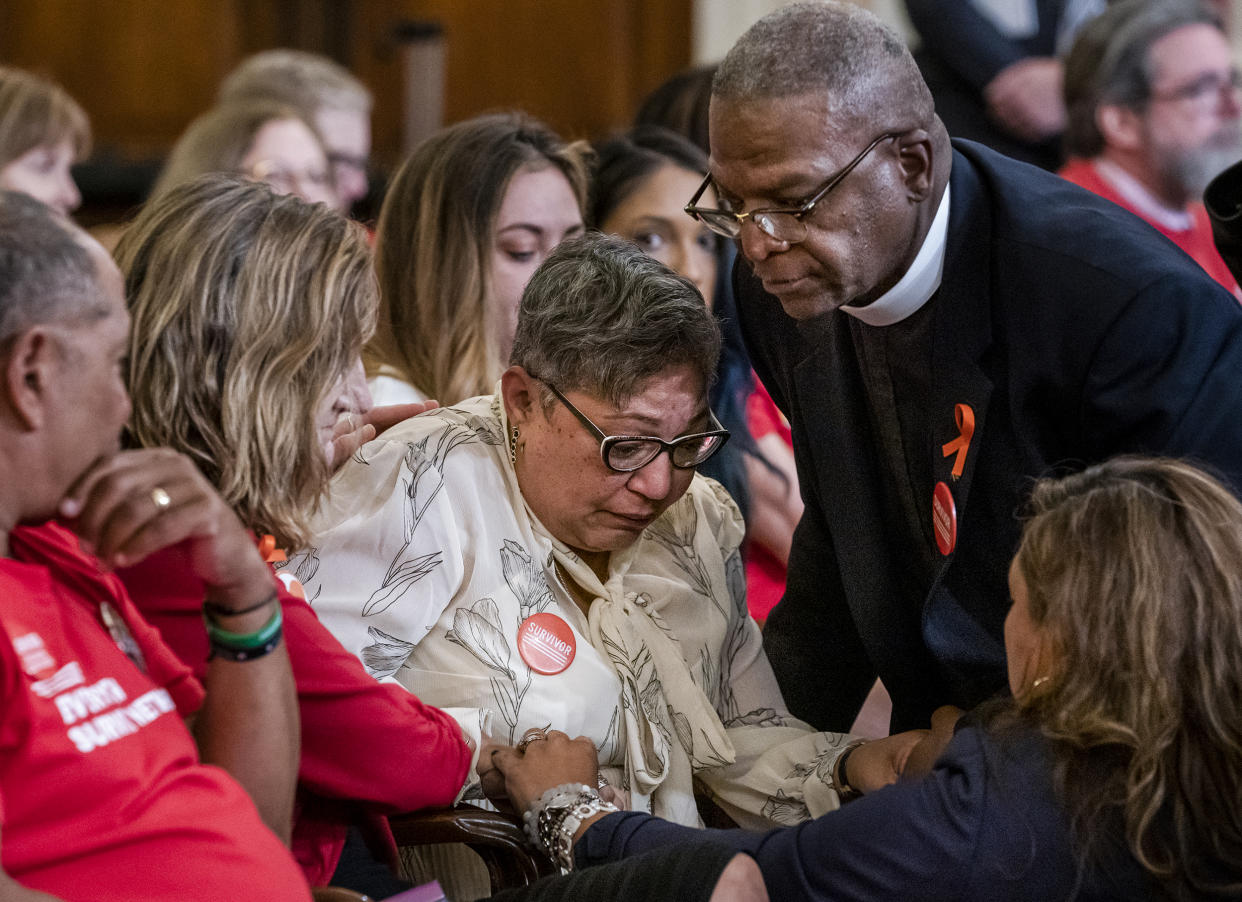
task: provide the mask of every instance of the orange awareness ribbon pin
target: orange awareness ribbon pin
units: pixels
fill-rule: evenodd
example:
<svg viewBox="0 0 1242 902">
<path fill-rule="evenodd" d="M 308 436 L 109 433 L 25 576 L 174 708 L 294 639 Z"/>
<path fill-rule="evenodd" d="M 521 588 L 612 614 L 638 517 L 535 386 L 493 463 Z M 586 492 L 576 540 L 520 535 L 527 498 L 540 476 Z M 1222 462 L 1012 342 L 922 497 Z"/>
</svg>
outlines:
<svg viewBox="0 0 1242 902">
<path fill-rule="evenodd" d="M 276 547 L 276 542 L 275 537 L 269 534 L 263 536 L 259 542 L 258 549 L 264 561 L 270 564 L 287 561 L 286 553 L 281 549 Z"/>
<path fill-rule="evenodd" d="M 975 418 L 973 410 L 968 404 L 959 403 L 955 405 L 955 419 L 959 433 L 958 437 L 942 446 L 942 456 L 947 457 L 952 454 L 957 453 L 952 469 L 952 476 L 955 480 L 962 475 L 967 454 L 973 434 L 975 423 Z"/>
</svg>

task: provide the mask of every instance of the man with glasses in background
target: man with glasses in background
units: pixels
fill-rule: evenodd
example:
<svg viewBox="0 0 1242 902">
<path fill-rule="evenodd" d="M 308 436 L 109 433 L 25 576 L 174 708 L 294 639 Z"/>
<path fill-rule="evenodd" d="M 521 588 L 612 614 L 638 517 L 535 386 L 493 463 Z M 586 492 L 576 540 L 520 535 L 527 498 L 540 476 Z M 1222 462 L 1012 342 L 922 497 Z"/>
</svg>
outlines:
<svg viewBox="0 0 1242 902">
<path fill-rule="evenodd" d="M 893 730 L 924 725 L 938 705 L 974 706 L 1007 683 L 1002 627 L 1009 605 L 1005 574 L 1019 534 L 1018 509 L 1033 479 L 1130 451 L 1190 456 L 1211 463 L 1242 488 L 1242 310 L 1217 284 L 1137 219 L 1073 185 L 969 142 L 950 142 L 916 66 L 900 38 L 869 13 L 844 2 L 791 5 L 760 20 L 729 52 L 714 81 L 710 117 L 711 171 L 686 211 L 740 244 L 735 283 L 742 326 L 759 376 L 790 420 L 806 511 L 795 535 L 786 594 L 766 624 L 765 646 L 792 712 L 821 729 L 847 729 L 878 673 L 893 698 Z M 707 207 L 706 186 L 713 186 L 719 207 Z"/>
<path fill-rule="evenodd" d="M 1238 286 L 1213 244 L 1210 224 L 1201 200 L 1209 180 L 1242 157 L 1242 76 L 1234 64 L 1232 51 L 1214 12 L 1198 0 L 1124 0 L 1082 30 L 1066 61 L 1065 96 L 1070 119 L 1064 139 L 1073 158 L 1060 172 L 1062 176 L 1132 211 L 1178 245 L 1225 287 L 1237 293 Z"/>
</svg>

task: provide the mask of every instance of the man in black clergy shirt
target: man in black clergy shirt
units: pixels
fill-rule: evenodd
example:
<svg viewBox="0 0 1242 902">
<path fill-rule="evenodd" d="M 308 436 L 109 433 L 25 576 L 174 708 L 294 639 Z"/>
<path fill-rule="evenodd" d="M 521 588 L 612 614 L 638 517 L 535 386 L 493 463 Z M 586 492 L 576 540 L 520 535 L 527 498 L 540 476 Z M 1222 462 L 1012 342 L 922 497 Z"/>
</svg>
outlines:
<svg viewBox="0 0 1242 902">
<path fill-rule="evenodd" d="M 870 14 L 850 4 L 829 2 L 787 6 L 757 23 L 726 56 L 714 81 L 710 118 L 711 174 L 721 209 L 710 210 L 701 190 L 687 211 L 738 242 L 742 255 L 734 275 L 741 321 L 757 372 L 790 421 L 806 511 L 794 537 L 786 594 L 767 622 L 765 646 L 792 711 L 821 729 L 846 730 L 878 672 L 894 700 L 893 730 L 923 726 L 939 704 L 972 706 L 1006 685 L 1002 626 L 1009 604 L 1005 574 L 1018 540 L 1020 507 L 1032 479 L 1131 451 L 1190 457 L 1242 487 L 1242 308 L 1190 260 L 1137 218 L 1057 178 L 968 142 L 950 142 L 917 68 L 899 37 Z"/>
</svg>

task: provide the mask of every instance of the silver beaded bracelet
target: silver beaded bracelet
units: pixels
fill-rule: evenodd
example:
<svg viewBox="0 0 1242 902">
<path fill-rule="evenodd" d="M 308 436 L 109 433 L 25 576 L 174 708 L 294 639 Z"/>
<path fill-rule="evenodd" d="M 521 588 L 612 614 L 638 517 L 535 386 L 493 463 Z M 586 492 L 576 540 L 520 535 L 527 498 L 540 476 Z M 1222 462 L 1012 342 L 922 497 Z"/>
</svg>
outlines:
<svg viewBox="0 0 1242 902">
<path fill-rule="evenodd" d="M 596 790 L 584 784 L 568 783 L 547 790 L 523 815 L 525 831 L 535 846 L 543 850 L 565 871 L 573 870 L 573 837 L 584 820 L 598 813 L 618 811 L 617 807 L 604 801 Z"/>
</svg>

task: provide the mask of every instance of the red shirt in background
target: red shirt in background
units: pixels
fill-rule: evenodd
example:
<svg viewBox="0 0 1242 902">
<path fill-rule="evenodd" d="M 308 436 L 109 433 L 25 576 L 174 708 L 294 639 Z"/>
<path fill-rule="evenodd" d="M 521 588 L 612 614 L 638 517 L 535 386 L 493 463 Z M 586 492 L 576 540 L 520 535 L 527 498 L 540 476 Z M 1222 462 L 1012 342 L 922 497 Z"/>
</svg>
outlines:
<svg viewBox="0 0 1242 902">
<path fill-rule="evenodd" d="M 68 900 L 156 902 L 244 898 L 305 901 L 311 898 L 304 878 L 290 854 L 263 823 L 246 793 L 224 771 L 199 763 L 196 746 L 182 719 L 197 709 L 204 698 L 201 686 L 136 612 L 116 577 L 102 573 L 94 559 L 80 553 L 73 535 L 53 524 L 12 531 L 9 558 L 0 559 L 0 855 L 5 871 L 20 884 Z M 105 624 L 109 622 L 146 671 L 123 652 Z"/>
<path fill-rule="evenodd" d="M 289 593 L 281 580 L 276 580 L 282 606 L 284 638 L 297 688 L 302 735 L 297 801 L 291 847 L 312 886 L 328 885 L 339 861 L 350 824 L 362 826 L 378 859 L 395 861 L 395 849 L 384 815 L 453 804 L 463 785 L 473 756 L 454 718 L 426 704 L 399 685 L 377 682 L 320 622 L 306 601 Z M 208 646 L 202 620 L 204 587 L 192 572 L 181 548 L 173 547 L 150 557 L 138 565 L 118 572 L 138 608 L 180 659 L 201 678 L 207 668 Z"/>
<path fill-rule="evenodd" d="M 774 554 L 757 544 L 749 543 L 746 550 L 747 599 L 750 615 L 761 624 L 784 594 L 786 579 L 786 567 Z M 769 434 L 776 434 L 792 448 L 791 430 L 787 421 L 759 380 L 755 377 L 754 390 L 747 400 L 746 409 L 747 424 L 755 441 Z"/>
<path fill-rule="evenodd" d="M 1238 285 L 1215 246 L 1210 221 L 1202 203 L 1193 203 L 1187 210 L 1193 221 L 1191 228 L 1186 230 L 1174 230 L 1145 216 L 1126 201 L 1124 197 L 1102 176 L 1090 160 L 1078 158 L 1070 161 L 1057 173 L 1062 177 L 1118 205 L 1139 216 L 1176 244 L 1197 262 L 1214 279 L 1237 297 L 1239 293 Z"/>
</svg>

